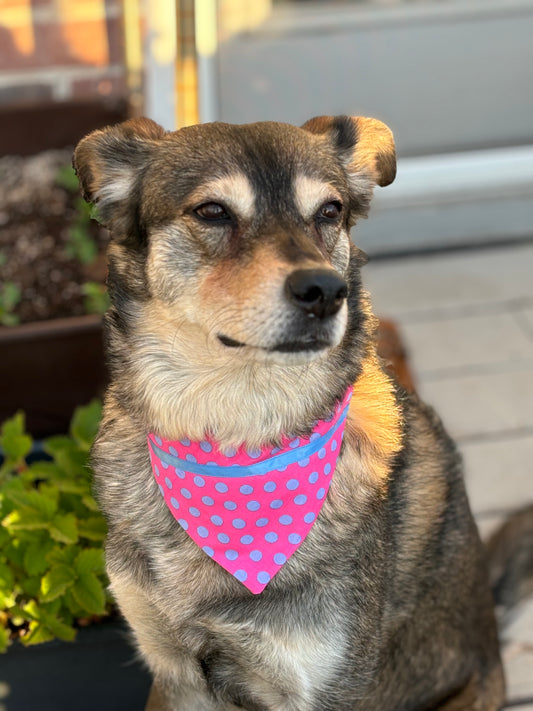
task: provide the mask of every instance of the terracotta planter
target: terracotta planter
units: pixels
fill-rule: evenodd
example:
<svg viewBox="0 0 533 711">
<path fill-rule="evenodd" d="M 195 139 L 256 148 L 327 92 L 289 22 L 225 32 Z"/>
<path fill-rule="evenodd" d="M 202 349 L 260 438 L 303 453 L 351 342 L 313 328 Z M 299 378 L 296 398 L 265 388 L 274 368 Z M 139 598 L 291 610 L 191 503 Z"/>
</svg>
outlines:
<svg viewBox="0 0 533 711">
<path fill-rule="evenodd" d="M 38 438 L 67 431 L 71 416 L 75 408 L 102 394 L 106 379 L 104 360 L 101 318 L 97 316 L 83 316 L 21 325 L 10 328 L 0 328 L 0 381 L 2 385 L 2 395 L 0 399 L 0 423 L 19 409 L 26 412 L 28 431 Z"/>
<path fill-rule="evenodd" d="M 143 711 L 151 683 L 150 676 L 140 662 L 136 661 L 134 648 L 129 644 L 124 624 L 114 622 L 105 622 L 89 628 L 80 630 L 74 642 L 55 641 L 25 648 L 19 643 L 14 643 L 0 660 L 0 708 L 10 711 L 28 711 L 35 708 L 41 711 L 73 710 L 78 711 L 122 711 Z"/>
</svg>

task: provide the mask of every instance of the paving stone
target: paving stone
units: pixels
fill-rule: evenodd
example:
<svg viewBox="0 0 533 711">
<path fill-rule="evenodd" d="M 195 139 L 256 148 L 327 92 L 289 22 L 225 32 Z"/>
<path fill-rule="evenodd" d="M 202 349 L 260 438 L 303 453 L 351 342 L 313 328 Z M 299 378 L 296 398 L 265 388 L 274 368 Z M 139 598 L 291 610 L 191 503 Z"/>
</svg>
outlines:
<svg viewBox="0 0 533 711">
<path fill-rule="evenodd" d="M 522 437 L 514 437 L 504 440 L 469 442 L 461 444 L 460 449 L 464 459 L 466 484 L 472 509 L 475 514 L 509 512 L 522 507 L 533 500 L 533 435 Z M 486 523 L 485 530 L 489 530 Z"/>
<path fill-rule="evenodd" d="M 391 317 L 413 312 L 470 305 L 487 305 L 509 300 L 533 298 L 532 276 L 533 272 L 533 245 L 529 243 L 502 248 L 423 256 L 404 259 L 371 262 L 363 269 L 363 282 L 371 294 L 375 313 Z"/>
<path fill-rule="evenodd" d="M 495 373 L 468 374 L 440 380 L 426 380 L 422 377 L 418 378 L 418 391 L 424 400 L 435 407 L 451 435 L 456 438 L 470 438 L 482 435 L 495 435 L 499 433 L 533 428 L 533 368 L 519 368 L 507 372 Z"/>
<path fill-rule="evenodd" d="M 511 313 L 500 313 L 461 318 L 448 318 L 429 322 L 415 323 L 402 323 L 401 330 L 413 369 L 417 374 L 425 374 L 470 366 L 482 366 L 496 364 L 507 364 L 522 360 L 530 362 L 533 369 L 533 340 L 529 338 Z"/>
</svg>

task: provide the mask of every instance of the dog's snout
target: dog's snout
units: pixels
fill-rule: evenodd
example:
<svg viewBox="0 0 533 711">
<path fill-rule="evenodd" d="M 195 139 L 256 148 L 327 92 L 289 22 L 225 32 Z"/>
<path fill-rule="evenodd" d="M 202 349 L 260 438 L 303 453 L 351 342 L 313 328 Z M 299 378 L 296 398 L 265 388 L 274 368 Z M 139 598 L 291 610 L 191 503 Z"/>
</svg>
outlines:
<svg viewBox="0 0 533 711">
<path fill-rule="evenodd" d="M 347 284 L 335 271 L 328 269 L 303 269 L 292 272 L 287 278 L 285 285 L 285 290 L 288 300 L 312 317 L 323 318 L 334 315 L 338 312 L 347 296 Z"/>
</svg>

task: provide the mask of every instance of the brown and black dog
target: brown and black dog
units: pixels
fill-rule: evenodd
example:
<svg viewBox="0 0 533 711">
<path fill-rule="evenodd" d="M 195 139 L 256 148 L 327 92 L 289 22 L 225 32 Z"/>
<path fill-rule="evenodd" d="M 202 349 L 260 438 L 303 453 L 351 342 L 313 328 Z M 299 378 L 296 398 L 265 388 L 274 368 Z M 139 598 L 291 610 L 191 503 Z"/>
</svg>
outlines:
<svg viewBox="0 0 533 711">
<path fill-rule="evenodd" d="M 112 304 L 106 319 L 112 376 L 94 456 L 98 499 L 108 520 L 107 565 L 113 593 L 132 628 L 141 653 L 155 677 L 148 709 L 172 711 L 471 711 L 495 711 L 503 705 L 504 689 L 492 600 L 483 550 L 467 501 L 458 453 L 432 410 L 397 387 L 384 372 L 375 350 L 375 321 L 359 276 L 365 257 L 350 241 L 349 228 L 367 212 L 375 185 L 387 186 L 395 177 L 395 151 L 391 131 L 379 121 L 367 118 L 319 117 L 300 127 L 270 122 L 239 126 L 216 123 L 167 132 L 150 120 L 140 119 L 91 133 L 76 148 L 74 164 L 86 199 L 97 204 L 101 221 L 112 231 L 108 277 Z M 330 413 L 351 384 L 354 388 L 342 448 L 327 497 L 313 526 L 302 544 L 260 594 L 255 595 L 204 552 L 177 523 L 160 494 L 150 463 L 146 434 L 152 432 L 170 440 L 212 438 L 222 448 L 275 446 L 288 433 L 305 437 Z"/>
</svg>

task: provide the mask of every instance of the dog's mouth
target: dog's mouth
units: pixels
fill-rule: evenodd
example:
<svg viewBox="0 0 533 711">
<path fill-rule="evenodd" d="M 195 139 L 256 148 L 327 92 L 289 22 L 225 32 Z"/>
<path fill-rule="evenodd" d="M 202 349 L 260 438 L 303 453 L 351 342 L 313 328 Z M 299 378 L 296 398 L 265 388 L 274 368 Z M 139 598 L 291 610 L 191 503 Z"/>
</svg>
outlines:
<svg viewBox="0 0 533 711">
<path fill-rule="evenodd" d="M 295 340 L 283 342 L 274 345 L 267 348 L 257 347 L 269 353 L 291 353 L 314 352 L 326 349 L 331 345 L 328 341 L 321 339 L 314 339 L 310 340 Z M 248 346 L 248 344 L 240 342 L 222 334 L 218 334 L 218 340 L 225 346 L 229 348 L 243 348 Z"/>
</svg>

